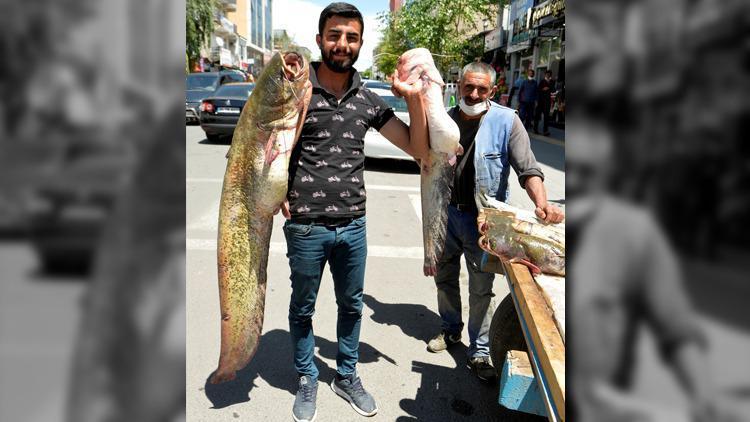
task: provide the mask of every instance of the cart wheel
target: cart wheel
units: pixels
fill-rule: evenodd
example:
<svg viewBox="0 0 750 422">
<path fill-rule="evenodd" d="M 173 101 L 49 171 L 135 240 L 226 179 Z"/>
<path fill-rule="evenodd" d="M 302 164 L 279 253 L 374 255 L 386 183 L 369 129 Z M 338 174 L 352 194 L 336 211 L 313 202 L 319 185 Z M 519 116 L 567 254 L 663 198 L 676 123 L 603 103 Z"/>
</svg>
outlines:
<svg viewBox="0 0 750 422">
<path fill-rule="evenodd" d="M 490 354 L 493 365 L 496 369 L 499 377 L 505 362 L 506 355 L 509 350 L 527 351 L 527 347 L 514 305 L 512 297 L 509 293 L 501 302 L 494 312 L 490 328 Z"/>
</svg>

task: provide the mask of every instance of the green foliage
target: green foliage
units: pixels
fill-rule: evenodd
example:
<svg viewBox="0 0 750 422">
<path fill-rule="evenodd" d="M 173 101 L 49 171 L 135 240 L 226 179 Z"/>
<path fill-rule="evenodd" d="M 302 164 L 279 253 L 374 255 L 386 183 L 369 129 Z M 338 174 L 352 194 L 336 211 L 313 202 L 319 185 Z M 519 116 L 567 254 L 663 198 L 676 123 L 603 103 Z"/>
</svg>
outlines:
<svg viewBox="0 0 750 422">
<path fill-rule="evenodd" d="M 482 54 L 482 40 L 473 39 L 469 37 L 479 31 L 475 24 L 484 18 L 495 23 L 498 6 L 502 7 L 505 1 L 487 0 L 413 0 L 394 13 L 384 13 L 378 17 L 385 25 L 382 42 L 375 48 L 375 60 L 380 70 L 386 74 L 391 74 L 396 67 L 398 56 L 408 49 L 422 47 L 429 49 L 433 54 L 433 58 L 437 67 L 442 73 L 446 73 L 452 65 L 460 66 Z"/>
<path fill-rule="evenodd" d="M 200 58 L 200 53 L 201 47 L 207 43 L 210 35 L 214 29 L 214 14 L 217 7 L 216 0 L 186 0 L 186 51 L 190 68 L 192 68 L 192 64 Z"/>
</svg>

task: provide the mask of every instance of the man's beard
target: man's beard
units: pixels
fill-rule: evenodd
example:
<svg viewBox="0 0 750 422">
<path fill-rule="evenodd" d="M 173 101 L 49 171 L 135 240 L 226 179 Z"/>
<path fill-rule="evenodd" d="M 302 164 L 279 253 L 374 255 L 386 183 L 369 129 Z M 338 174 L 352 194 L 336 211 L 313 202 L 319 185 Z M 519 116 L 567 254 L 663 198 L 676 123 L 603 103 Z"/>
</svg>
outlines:
<svg viewBox="0 0 750 422">
<path fill-rule="evenodd" d="M 348 73 L 352 69 L 353 65 L 358 58 L 358 51 L 356 55 L 349 54 L 351 55 L 342 62 L 338 62 L 333 59 L 334 49 L 330 50 L 327 55 L 321 48 L 321 56 L 323 61 L 328 68 L 337 73 Z"/>
</svg>

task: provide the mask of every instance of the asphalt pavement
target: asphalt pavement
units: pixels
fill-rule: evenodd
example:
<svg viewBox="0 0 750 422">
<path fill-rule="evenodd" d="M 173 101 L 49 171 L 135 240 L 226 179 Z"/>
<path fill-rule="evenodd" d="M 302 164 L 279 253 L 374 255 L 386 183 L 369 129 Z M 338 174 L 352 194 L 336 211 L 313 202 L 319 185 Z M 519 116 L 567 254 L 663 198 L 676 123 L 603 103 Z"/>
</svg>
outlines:
<svg viewBox="0 0 750 422">
<path fill-rule="evenodd" d="M 463 333 L 464 345 L 449 352 L 434 354 L 426 351 L 426 342 L 439 331 L 440 321 L 437 310 L 434 280 L 422 276 L 422 246 L 418 168 L 413 163 L 368 160 L 365 178 L 368 195 L 367 209 L 368 253 L 365 287 L 365 296 L 358 371 L 366 388 L 374 395 L 380 409 L 374 420 L 504 420 L 497 404 L 497 386 L 484 384 L 471 374 L 466 366 L 467 331 Z M 209 385 L 206 381 L 218 362 L 220 333 L 216 259 L 216 233 L 221 182 L 225 169 L 227 145 L 209 143 L 198 126 L 186 126 L 187 155 L 187 420 L 206 421 L 263 420 L 290 420 L 297 379 L 293 366 L 287 316 L 291 288 L 281 216 L 275 218 L 269 258 L 265 321 L 259 351 L 247 368 L 239 373 L 238 380 L 218 386 Z M 313 321 L 316 339 L 316 363 L 321 372 L 318 396 L 318 420 L 361 421 L 362 417 L 326 386 L 335 374 L 336 337 L 335 332 L 336 308 L 330 272 L 325 272 Z M 546 174 L 550 199 L 564 203 L 563 146 L 533 141 L 533 148 Z M 515 181 L 511 188 L 511 204 L 529 208 L 531 203 Z M 504 278 L 498 277 L 494 285 L 495 305 L 508 293 Z M 467 274 L 461 273 L 463 313 L 468 316 Z"/>
</svg>

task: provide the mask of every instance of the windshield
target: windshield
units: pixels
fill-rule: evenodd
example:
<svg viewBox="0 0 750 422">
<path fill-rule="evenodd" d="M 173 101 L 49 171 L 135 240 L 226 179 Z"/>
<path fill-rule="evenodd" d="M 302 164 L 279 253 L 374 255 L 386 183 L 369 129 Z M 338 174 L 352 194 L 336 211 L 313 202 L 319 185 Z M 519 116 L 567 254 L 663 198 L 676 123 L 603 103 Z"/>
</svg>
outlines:
<svg viewBox="0 0 750 422">
<path fill-rule="evenodd" d="M 224 85 L 219 88 L 214 94 L 214 96 L 229 97 L 237 97 L 248 98 L 254 87 L 254 84 L 244 84 L 240 85 Z"/>
<path fill-rule="evenodd" d="M 383 100 L 396 112 L 409 112 L 405 101 L 403 98 L 398 98 L 392 95 L 380 95 Z"/>
<path fill-rule="evenodd" d="M 214 91 L 218 83 L 219 79 L 217 75 L 190 74 L 186 78 L 186 90 L 193 90 Z"/>
</svg>

